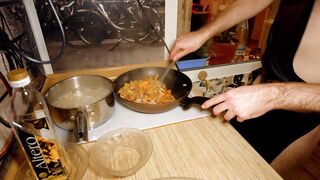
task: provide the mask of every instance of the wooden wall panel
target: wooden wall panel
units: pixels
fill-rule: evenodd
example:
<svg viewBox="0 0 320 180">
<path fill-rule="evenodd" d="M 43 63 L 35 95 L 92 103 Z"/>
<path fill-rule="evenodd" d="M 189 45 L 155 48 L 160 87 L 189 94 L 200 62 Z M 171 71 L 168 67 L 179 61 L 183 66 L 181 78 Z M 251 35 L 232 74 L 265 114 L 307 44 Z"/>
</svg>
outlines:
<svg viewBox="0 0 320 180">
<path fill-rule="evenodd" d="M 191 24 L 192 6 L 192 0 L 179 0 L 178 3 L 178 15 L 177 32 L 177 36 L 181 35 L 182 34 L 186 33 L 190 31 Z"/>
</svg>

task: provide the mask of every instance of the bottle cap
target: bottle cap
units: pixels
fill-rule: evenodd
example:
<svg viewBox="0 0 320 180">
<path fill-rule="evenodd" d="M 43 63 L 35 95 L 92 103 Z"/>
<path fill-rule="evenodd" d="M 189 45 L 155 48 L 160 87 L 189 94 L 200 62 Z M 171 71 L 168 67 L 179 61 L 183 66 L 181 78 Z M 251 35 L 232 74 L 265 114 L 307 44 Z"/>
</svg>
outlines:
<svg viewBox="0 0 320 180">
<path fill-rule="evenodd" d="M 28 73 L 27 70 L 23 69 L 16 69 L 7 73 L 7 78 L 8 76 L 9 83 L 13 88 L 18 87 L 24 86 L 30 83 L 31 81 Z"/>
</svg>

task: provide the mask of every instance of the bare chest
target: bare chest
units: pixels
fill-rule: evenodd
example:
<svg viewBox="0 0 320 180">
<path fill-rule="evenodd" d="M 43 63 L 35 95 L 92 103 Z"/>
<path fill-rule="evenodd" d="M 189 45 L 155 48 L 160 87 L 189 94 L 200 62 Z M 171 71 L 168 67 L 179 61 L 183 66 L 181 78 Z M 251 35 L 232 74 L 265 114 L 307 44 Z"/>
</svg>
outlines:
<svg viewBox="0 0 320 180">
<path fill-rule="evenodd" d="M 320 83 L 320 4 L 319 0 L 316 0 L 315 4 L 312 11 L 309 21 L 297 51 L 293 63 L 294 71 L 300 78 L 307 82 L 314 83 Z"/>
</svg>

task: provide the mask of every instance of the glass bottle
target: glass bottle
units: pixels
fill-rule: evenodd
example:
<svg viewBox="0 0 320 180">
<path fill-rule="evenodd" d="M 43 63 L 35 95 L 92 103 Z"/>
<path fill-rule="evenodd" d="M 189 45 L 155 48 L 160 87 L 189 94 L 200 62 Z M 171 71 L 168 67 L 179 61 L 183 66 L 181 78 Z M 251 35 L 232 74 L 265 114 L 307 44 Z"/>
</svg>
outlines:
<svg viewBox="0 0 320 180">
<path fill-rule="evenodd" d="M 233 61 L 235 62 L 244 60 L 245 52 L 247 45 L 249 29 L 248 20 L 245 20 L 241 22 L 237 25 L 235 32 L 235 39 L 237 39 L 238 40 L 236 49 L 235 54 Z"/>
<path fill-rule="evenodd" d="M 14 91 L 13 92 L 11 107 L 13 119 L 10 123 L 17 139 L 23 150 L 27 160 L 37 179 L 49 179 L 51 178 L 68 179 L 68 170 L 66 164 L 69 162 L 63 148 L 58 144 L 50 115 L 45 101 L 40 92 L 33 88 L 30 83 L 31 81 L 28 72 L 24 69 L 17 69 L 12 71 L 8 72 L 7 76 L 10 84 Z"/>
</svg>

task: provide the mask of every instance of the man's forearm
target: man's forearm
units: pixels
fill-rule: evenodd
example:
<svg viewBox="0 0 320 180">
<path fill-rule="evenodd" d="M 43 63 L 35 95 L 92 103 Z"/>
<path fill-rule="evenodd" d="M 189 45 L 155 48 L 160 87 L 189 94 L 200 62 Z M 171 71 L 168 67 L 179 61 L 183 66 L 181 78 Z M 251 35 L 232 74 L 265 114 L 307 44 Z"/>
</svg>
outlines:
<svg viewBox="0 0 320 180">
<path fill-rule="evenodd" d="M 199 31 L 208 39 L 221 32 L 237 24 L 243 20 L 248 19 L 254 16 L 260 12 L 268 6 L 273 0 L 236 0 L 235 2 L 230 5 L 222 12 L 211 22 L 202 27 Z"/>
<path fill-rule="evenodd" d="M 274 86 L 271 88 L 275 88 L 275 91 L 277 95 L 275 95 L 273 103 L 273 109 L 280 109 L 296 111 L 307 112 L 320 112 L 320 84 L 297 83 L 275 83 L 273 84 L 268 85 L 270 86 Z"/>
</svg>

